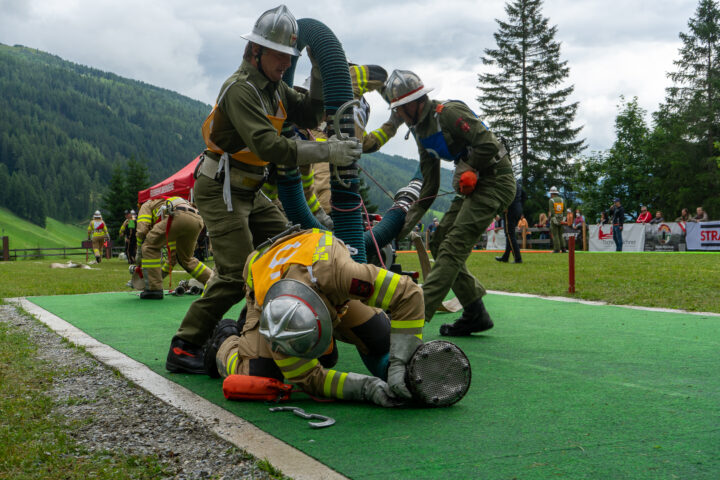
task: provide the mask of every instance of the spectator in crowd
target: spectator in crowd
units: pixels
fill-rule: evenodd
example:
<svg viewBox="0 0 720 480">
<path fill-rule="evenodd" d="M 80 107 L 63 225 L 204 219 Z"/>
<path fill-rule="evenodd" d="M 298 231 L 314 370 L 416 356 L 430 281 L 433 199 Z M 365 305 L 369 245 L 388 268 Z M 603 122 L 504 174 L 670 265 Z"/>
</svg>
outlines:
<svg viewBox="0 0 720 480">
<path fill-rule="evenodd" d="M 684 222 L 691 221 L 692 219 L 687 208 L 683 208 L 681 212 L 681 216 L 676 218 L 675 221 L 678 222 Z"/>
<path fill-rule="evenodd" d="M 622 235 L 625 213 L 624 208 L 622 207 L 620 199 L 616 197 L 613 204 L 610 208 L 609 212 L 611 216 L 613 236 L 613 239 L 616 245 L 616 251 L 622 251 L 623 240 Z"/>
<path fill-rule="evenodd" d="M 520 216 L 524 218 L 522 214 L 523 205 L 528 196 L 522 188 L 520 180 L 516 180 L 516 195 L 514 199 L 504 212 L 503 219 L 503 223 L 506 240 L 505 250 L 503 255 L 499 257 L 495 257 L 496 260 L 502 262 L 508 262 L 510 254 L 512 252 L 515 263 L 522 263 L 521 254 L 516 237 L 516 226 L 518 225 Z M 527 222 L 524 223 L 527 227 Z"/>
<path fill-rule="evenodd" d="M 657 211 L 656 212 L 655 217 L 648 223 L 652 224 L 658 224 L 664 222 L 664 219 L 661 211 L 659 210 Z"/>
<path fill-rule="evenodd" d="M 538 222 L 533 226 L 536 228 L 548 228 L 549 224 L 548 218 L 546 214 L 544 213 L 540 213 Z M 550 235 L 546 232 L 541 232 L 539 236 L 540 239 L 548 239 Z"/>
<path fill-rule="evenodd" d="M 648 223 L 651 221 L 652 217 L 651 213 L 650 213 L 645 205 L 641 205 L 641 211 L 636 221 L 636 223 Z"/>
<path fill-rule="evenodd" d="M 519 220 L 517 225 L 517 229 L 521 231 L 525 229 L 529 228 L 529 225 L 526 218 L 525 218 L 524 214 L 521 214 L 521 216 Z"/>
<path fill-rule="evenodd" d="M 497 215 L 496 215 L 493 223 L 494 225 L 494 230 L 496 233 L 504 228 L 504 220 L 499 214 Z"/>
<path fill-rule="evenodd" d="M 697 215 L 689 220 L 689 221 L 696 222 L 705 222 L 709 221 L 709 219 L 708 215 L 704 210 L 702 206 L 698 207 L 697 207 L 696 211 Z"/>
<path fill-rule="evenodd" d="M 573 212 L 571 208 L 568 208 L 566 214 L 566 219 L 565 221 L 566 225 L 571 226 L 572 226 L 574 221 L 574 217 Z"/>
<path fill-rule="evenodd" d="M 431 239 L 437 229 L 438 225 L 439 225 L 439 221 L 437 217 L 434 217 L 432 222 L 428 227 L 428 234 Z"/>
<path fill-rule="evenodd" d="M 598 224 L 600 226 L 610 224 L 610 221 L 608 215 L 606 211 L 602 211 L 601 214 Z"/>
<path fill-rule="evenodd" d="M 583 217 L 579 208 L 576 208 L 574 219 L 571 225 L 572 228 L 577 230 L 581 230 L 583 225 L 585 221 L 584 217 Z"/>
</svg>

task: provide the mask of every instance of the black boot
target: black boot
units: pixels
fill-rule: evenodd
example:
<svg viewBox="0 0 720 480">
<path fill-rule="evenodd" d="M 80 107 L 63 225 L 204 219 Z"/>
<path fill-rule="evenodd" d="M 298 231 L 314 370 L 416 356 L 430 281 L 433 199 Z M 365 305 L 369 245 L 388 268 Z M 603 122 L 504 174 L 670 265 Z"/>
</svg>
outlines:
<svg viewBox="0 0 720 480">
<path fill-rule="evenodd" d="M 491 329 L 494 325 L 481 299 L 480 299 L 465 307 L 461 317 L 453 324 L 443 324 L 440 328 L 440 334 L 444 336 L 468 336 L 472 333 L 485 331 Z"/>
<path fill-rule="evenodd" d="M 236 336 L 240 334 L 237 321 L 230 319 L 222 319 L 215 328 L 211 337 L 205 344 L 203 348 L 204 366 L 205 372 L 212 378 L 218 378 L 221 376 L 218 370 L 216 359 L 217 353 L 224 341 L 231 336 Z"/>
<path fill-rule="evenodd" d="M 164 298 L 164 295 L 162 290 L 143 290 L 140 294 L 140 299 L 155 299 L 155 300 Z"/>
<path fill-rule="evenodd" d="M 202 347 L 183 340 L 175 335 L 172 340 L 166 361 L 166 369 L 171 372 L 176 373 L 194 373 L 201 374 L 205 373 L 205 369 L 204 365 Z"/>
<path fill-rule="evenodd" d="M 495 259 L 496 261 L 501 262 L 507 263 L 508 261 L 508 259 L 504 257 L 500 256 L 501 257 L 496 256 Z"/>
</svg>

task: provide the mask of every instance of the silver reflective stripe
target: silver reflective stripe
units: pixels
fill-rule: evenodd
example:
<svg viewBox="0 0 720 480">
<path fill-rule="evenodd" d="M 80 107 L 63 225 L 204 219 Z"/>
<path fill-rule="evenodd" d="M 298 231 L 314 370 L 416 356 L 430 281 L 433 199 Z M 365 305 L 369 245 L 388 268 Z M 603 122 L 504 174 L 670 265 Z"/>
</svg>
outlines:
<svg viewBox="0 0 720 480">
<path fill-rule="evenodd" d="M 256 93 L 260 101 L 262 107 L 267 117 L 268 114 L 269 116 L 268 110 L 265 105 L 264 101 L 258 90 L 251 82 L 246 80 L 246 83 L 251 86 Z"/>
<path fill-rule="evenodd" d="M 222 91 L 218 98 L 216 102 L 216 104 L 219 104 L 224 97 L 227 92 L 232 85 L 238 81 L 236 80 L 234 80 Z"/>
</svg>

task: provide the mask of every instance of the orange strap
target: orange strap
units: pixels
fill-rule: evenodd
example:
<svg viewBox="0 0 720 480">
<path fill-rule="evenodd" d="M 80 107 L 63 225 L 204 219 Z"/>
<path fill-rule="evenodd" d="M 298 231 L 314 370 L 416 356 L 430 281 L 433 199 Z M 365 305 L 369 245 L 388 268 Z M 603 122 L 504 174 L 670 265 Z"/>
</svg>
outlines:
<svg viewBox="0 0 720 480">
<path fill-rule="evenodd" d="M 232 374 L 225 378 L 223 385 L 223 393 L 226 399 L 231 400 L 251 400 L 282 401 L 289 400 L 293 387 L 278 380 L 273 378 L 247 375 Z"/>
</svg>

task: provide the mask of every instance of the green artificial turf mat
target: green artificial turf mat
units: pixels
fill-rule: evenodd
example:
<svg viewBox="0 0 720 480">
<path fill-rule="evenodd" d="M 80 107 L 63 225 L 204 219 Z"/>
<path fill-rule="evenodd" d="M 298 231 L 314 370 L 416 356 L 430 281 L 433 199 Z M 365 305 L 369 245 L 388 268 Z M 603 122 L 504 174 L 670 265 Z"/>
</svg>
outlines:
<svg viewBox="0 0 720 480">
<path fill-rule="evenodd" d="M 338 402 L 320 404 L 301 396 L 289 403 L 311 412 L 332 416 L 338 423 L 329 429 L 313 430 L 291 413 L 270 413 L 264 403 L 228 402 L 221 393 L 221 381 L 195 375 L 169 374 L 163 369 L 168 346 L 193 297 L 167 297 L 162 301 L 141 301 L 133 293 L 32 297 L 28 299 L 154 370 L 249 421 L 349 477 L 359 479 L 514 479 L 557 478 L 629 479 L 718 478 L 720 474 L 720 378 L 718 374 L 720 342 L 720 317 L 650 312 L 607 306 L 597 306 L 488 294 L 485 302 L 497 326 L 486 334 L 452 340 L 470 357 L 474 378 L 468 395 L 459 403 L 446 409 L 385 409 L 369 405 Z M 354 348 L 341 344 L 338 370 L 367 373 Z M 436 339 L 439 326 L 459 316 L 439 313 L 425 329 L 425 340 Z M 237 318 L 238 307 L 226 317 Z"/>
</svg>

